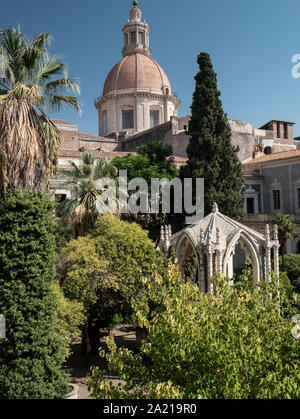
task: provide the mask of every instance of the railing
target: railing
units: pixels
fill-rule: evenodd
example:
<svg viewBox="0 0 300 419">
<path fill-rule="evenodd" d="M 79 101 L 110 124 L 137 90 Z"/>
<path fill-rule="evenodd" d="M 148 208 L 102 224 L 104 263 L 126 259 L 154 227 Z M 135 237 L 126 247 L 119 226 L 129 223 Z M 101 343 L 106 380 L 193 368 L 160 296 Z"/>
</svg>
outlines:
<svg viewBox="0 0 300 419">
<path fill-rule="evenodd" d="M 179 98 L 177 93 L 173 91 L 172 94 L 175 98 L 176 97 L 178 103 L 182 103 L 181 99 Z"/>
<path fill-rule="evenodd" d="M 96 104 L 101 101 L 102 97 L 103 99 L 103 94 L 98 97 L 94 99 L 94 103 Z"/>
</svg>

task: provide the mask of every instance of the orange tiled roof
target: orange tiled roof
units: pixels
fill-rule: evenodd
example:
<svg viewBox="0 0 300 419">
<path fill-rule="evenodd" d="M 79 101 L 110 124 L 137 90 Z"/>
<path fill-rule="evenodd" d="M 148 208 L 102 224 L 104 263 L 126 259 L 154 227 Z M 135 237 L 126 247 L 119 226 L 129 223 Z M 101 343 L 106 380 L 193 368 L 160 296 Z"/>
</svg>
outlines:
<svg viewBox="0 0 300 419">
<path fill-rule="evenodd" d="M 73 124 L 63 120 L 58 120 L 52 119 L 51 121 L 56 124 L 71 125 L 75 125 Z"/>
<path fill-rule="evenodd" d="M 95 153 L 95 158 L 98 159 L 105 157 L 109 159 L 112 159 L 116 157 L 122 157 L 130 155 L 136 155 L 136 153 L 132 152 L 109 152 L 101 151 Z M 82 154 L 79 150 L 61 150 L 59 154 L 59 158 L 79 158 L 83 155 Z M 96 150 L 90 149 L 89 149 L 85 151 L 87 152 L 91 152 Z"/>
<path fill-rule="evenodd" d="M 174 160 L 174 163 L 177 164 L 186 164 L 188 160 L 188 158 L 177 156 L 173 156 Z"/>
<path fill-rule="evenodd" d="M 300 150 L 290 150 L 290 151 L 273 154 L 266 155 L 252 160 L 250 161 L 245 162 L 244 165 L 256 164 L 263 163 L 288 159 L 300 157 Z"/>
</svg>

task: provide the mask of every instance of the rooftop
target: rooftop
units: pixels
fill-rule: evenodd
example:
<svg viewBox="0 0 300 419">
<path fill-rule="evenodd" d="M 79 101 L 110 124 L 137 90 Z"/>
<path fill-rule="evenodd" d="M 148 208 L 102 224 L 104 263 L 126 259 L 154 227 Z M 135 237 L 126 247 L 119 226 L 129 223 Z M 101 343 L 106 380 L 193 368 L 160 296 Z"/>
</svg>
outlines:
<svg viewBox="0 0 300 419">
<path fill-rule="evenodd" d="M 253 165 L 263 163 L 288 159 L 299 158 L 300 156 L 300 151 L 299 149 L 297 150 L 292 150 L 285 152 L 281 152 L 279 153 L 266 155 L 252 160 L 250 161 L 245 162 L 244 165 Z"/>
</svg>

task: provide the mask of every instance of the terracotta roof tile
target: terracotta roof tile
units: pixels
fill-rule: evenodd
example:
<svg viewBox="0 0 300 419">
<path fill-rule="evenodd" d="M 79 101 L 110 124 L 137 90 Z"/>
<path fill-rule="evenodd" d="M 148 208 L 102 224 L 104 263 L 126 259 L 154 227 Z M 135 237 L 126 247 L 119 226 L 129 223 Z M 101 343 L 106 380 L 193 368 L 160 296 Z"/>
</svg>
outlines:
<svg viewBox="0 0 300 419">
<path fill-rule="evenodd" d="M 55 124 L 70 125 L 75 125 L 73 124 L 63 120 L 58 120 L 52 119 L 51 121 Z"/>
<path fill-rule="evenodd" d="M 290 150 L 290 151 L 273 154 L 266 155 L 250 161 L 245 162 L 244 165 L 254 165 L 256 164 L 268 162 L 294 158 L 300 157 L 300 150 Z"/>
</svg>

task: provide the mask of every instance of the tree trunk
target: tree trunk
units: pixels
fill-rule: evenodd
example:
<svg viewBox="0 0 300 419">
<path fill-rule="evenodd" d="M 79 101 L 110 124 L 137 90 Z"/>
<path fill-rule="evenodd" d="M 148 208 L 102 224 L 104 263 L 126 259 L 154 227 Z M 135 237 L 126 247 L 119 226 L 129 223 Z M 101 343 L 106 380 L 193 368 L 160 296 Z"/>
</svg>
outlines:
<svg viewBox="0 0 300 419">
<path fill-rule="evenodd" d="M 88 366 L 89 368 L 90 364 L 91 346 L 88 331 L 88 322 L 86 322 L 83 329 L 82 334 L 82 352 L 85 357 L 85 364 L 87 368 Z"/>
</svg>

